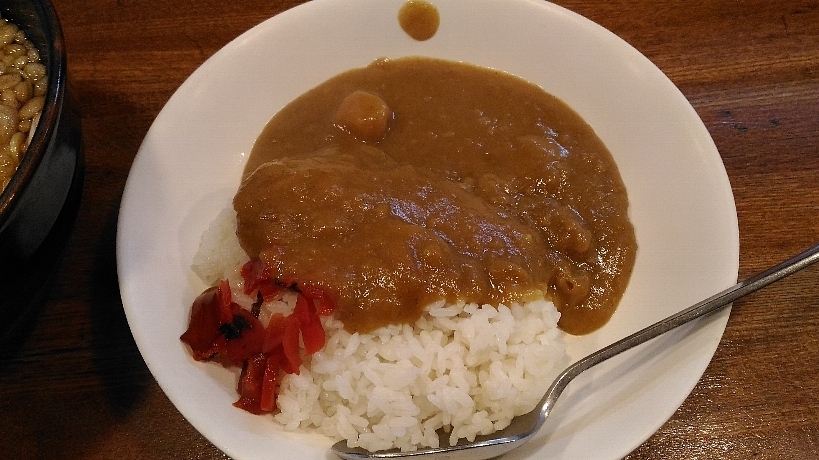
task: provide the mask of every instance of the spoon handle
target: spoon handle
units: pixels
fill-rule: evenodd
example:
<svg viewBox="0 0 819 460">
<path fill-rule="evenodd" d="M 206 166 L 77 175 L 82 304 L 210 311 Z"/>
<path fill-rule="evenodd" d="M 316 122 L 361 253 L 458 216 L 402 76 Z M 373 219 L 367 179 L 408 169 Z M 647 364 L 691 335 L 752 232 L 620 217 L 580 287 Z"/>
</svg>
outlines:
<svg viewBox="0 0 819 460">
<path fill-rule="evenodd" d="M 584 371 L 606 360 L 693 320 L 721 309 L 732 302 L 811 265 L 819 260 L 819 243 L 801 253 L 769 269 L 747 279 L 715 295 L 630 335 L 583 358 L 570 366 L 559 375 L 541 401 L 541 414 L 538 425 L 543 423 L 560 395 L 571 380 Z"/>
</svg>

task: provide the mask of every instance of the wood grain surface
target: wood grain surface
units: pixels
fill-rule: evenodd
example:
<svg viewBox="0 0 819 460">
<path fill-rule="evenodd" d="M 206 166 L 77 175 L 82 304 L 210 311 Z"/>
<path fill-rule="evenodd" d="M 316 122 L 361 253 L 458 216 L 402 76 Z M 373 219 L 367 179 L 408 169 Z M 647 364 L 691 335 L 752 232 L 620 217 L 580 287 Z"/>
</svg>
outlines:
<svg viewBox="0 0 819 460">
<path fill-rule="evenodd" d="M 20 342 L 0 355 L 0 459 L 207 459 L 228 458 L 189 425 L 163 394 L 143 362 L 130 333 L 119 296 L 115 260 L 116 223 L 122 191 L 133 159 L 152 121 L 176 89 L 208 57 L 245 30 L 301 2 L 290 0 L 197 1 L 165 0 L 53 0 L 63 25 L 68 52 L 71 93 L 82 118 L 87 172 L 82 205 L 55 283 L 35 323 Z M 556 2 L 608 28 L 646 55 L 678 86 L 702 118 L 721 153 L 735 194 L 740 230 L 740 278 L 787 258 L 819 241 L 819 3 L 815 0 L 613 0 L 605 1 L 563 0 Z M 702 379 L 674 416 L 628 458 L 633 459 L 819 459 L 819 267 L 814 267 L 736 303 L 719 348 Z"/>
</svg>

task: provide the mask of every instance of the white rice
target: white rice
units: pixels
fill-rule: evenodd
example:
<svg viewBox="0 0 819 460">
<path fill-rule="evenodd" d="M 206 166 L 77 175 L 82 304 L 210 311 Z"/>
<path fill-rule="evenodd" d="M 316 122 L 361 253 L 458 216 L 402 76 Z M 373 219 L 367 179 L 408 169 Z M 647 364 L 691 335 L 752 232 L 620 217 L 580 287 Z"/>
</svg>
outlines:
<svg viewBox="0 0 819 460">
<path fill-rule="evenodd" d="M 450 433 L 450 442 L 454 444 L 460 438 L 471 440 L 477 435 L 490 433 L 506 427 L 513 417 L 532 411 L 566 361 L 562 333 L 556 328 L 559 314 L 551 302 L 540 300 L 528 303 L 493 306 L 472 304 L 433 304 L 416 324 L 386 327 L 367 334 L 349 334 L 338 321 L 330 318 L 323 319 L 328 338 L 324 348 L 305 361 L 298 375 L 288 375 L 283 379 L 277 402 L 280 412 L 273 416 L 285 429 L 315 431 L 336 439 L 346 439 L 351 447 L 358 446 L 371 450 L 398 448 L 407 452 L 421 446 L 438 447 L 439 438 L 435 431 L 443 427 Z M 239 246 L 235 233 L 235 212 L 227 208 L 203 236 L 199 252 L 194 259 L 193 269 L 208 285 L 226 277 L 234 287 L 234 295 L 241 293 L 238 268 L 248 259 Z M 263 310 L 265 317 L 274 311 L 287 312 L 292 309 L 292 298 L 269 303 Z"/>
</svg>

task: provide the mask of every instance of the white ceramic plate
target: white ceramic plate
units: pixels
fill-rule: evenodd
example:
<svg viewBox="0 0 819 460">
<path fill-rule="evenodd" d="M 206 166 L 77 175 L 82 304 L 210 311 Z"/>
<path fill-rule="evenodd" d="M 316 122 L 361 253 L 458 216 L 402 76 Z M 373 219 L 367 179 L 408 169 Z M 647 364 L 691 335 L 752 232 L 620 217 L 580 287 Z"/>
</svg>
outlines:
<svg viewBox="0 0 819 460">
<path fill-rule="evenodd" d="M 620 306 L 610 323 L 593 335 L 567 339 L 570 357 L 578 358 L 735 283 L 738 266 L 738 230 L 732 193 L 722 161 L 705 127 L 681 93 L 652 63 L 622 40 L 596 24 L 558 6 L 535 0 L 434 0 L 442 16 L 439 32 L 428 42 L 413 41 L 398 26 L 397 13 L 404 0 L 316 0 L 280 14 L 243 34 L 203 64 L 174 94 L 149 131 L 134 162 L 123 196 L 117 239 L 118 270 L 122 300 L 133 335 L 151 372 L 176 407 L 207 438 L 235 459 L 331 459 L 326 438 L 283 433 L 268 417 L 256 417 L 234 408 L 236 375 L 213 364 L 194 363 L 177 337 L 185 330 L 192 299 L 204 288 L 189 269 L 202 232 L 231 199 L 252 144 L 270 117 L 293 98 L 339 72 L 369 64 L 375 58 L 422 54 L 506 70 L 535 83 L 564 100 L 589 122 L 613 153 L 627 187 L 639 249 L 632 280 Z M 622 457 L 642 443 L 672 415 L 700 378 L 719 342 L 728 317 L 727 311 L 665 335 L 588 372 L 571 384 L 538 437 L 507 458 L 613 459 Z"/>
</svg>

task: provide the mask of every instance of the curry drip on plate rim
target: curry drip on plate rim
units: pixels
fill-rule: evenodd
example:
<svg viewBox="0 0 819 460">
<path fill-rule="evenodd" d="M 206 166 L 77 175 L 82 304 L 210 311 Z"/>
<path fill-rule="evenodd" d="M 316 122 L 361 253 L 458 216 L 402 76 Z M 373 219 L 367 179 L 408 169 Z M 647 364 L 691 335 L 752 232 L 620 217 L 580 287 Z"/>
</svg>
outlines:
<svg viewBox="0 0 819 460">
<path fill-rule="evenodd" d="M 414 39 L 420 41 L 425 41 L 433 37 L 437 31 L 440 24 L 440 17 L 437 8 L 431 3 L 421 0 L 409 0 L 399 9 L 398 20 L 400 25 L 407 34 Z"/>
</svg>

